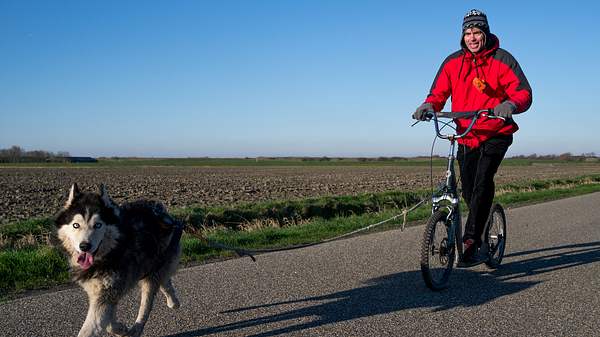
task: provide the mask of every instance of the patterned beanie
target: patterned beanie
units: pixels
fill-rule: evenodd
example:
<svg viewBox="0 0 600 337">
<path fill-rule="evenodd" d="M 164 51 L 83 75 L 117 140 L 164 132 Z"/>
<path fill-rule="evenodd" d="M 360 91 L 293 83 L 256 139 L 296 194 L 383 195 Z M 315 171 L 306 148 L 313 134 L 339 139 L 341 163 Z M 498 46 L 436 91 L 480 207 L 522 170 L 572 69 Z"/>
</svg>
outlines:
<svg viewBox="0 0 600 337">
<path fill-rule="evenodd" d="M 489 35 L 490 30 L 486 14 L 481 11 L 476 9 L 472 9 L 465 14 L 462 26 L 463 33 L 466 29 L 475 27 L 480 29 L 487 35 Z"/>
</svg>

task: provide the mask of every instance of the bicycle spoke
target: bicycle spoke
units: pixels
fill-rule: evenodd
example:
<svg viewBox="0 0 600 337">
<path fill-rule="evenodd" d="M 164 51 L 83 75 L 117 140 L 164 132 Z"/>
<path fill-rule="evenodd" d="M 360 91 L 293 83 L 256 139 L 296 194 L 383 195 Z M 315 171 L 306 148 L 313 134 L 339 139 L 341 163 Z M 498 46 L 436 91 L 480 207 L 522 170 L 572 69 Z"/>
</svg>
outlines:
<svg viewBox="0 0 600 337">
<path fill-rule="evenodd" d="M 422 246 L 421 263 L 421 268 L 424 279 L 428 287 L 434 290 L 440 290 L 447 287 L 448 279 L 454 262 L 455 250 L 448 245 L 447 212 L 438 211 L 432 215 L 428 223 L 424 235 Z"/>
<path fill-rule="evenodd" d="M 492 223 L 488 223 L 487 238 L 490 250 L 489 254 L 490 258 L 486 264 L 491 268 L 497 268 L 501 263 L 504 253 L 506 238 L 505 234 L 506 228 L 506 224 L 504 212 L 502 208 L 498 203 L 492 208 L 489 220 Z"/>
</svg>

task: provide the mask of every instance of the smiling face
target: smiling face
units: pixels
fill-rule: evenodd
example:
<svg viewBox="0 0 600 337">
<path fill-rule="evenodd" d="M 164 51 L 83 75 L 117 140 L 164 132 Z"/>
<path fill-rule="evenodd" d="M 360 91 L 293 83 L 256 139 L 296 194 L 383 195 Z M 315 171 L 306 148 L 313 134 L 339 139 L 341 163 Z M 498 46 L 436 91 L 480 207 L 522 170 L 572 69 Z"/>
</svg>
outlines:
<svg viewBox="0 0 600 337">
<path fill-rule="evenodd" d="M 469 51 L 473 53 L 477 53 L 482 50 L 485 44 L 485 34 L 478 28 L 469 28 L 464 31 L 463 38 L 464 43 L 467 47 Z"/>
</svg>

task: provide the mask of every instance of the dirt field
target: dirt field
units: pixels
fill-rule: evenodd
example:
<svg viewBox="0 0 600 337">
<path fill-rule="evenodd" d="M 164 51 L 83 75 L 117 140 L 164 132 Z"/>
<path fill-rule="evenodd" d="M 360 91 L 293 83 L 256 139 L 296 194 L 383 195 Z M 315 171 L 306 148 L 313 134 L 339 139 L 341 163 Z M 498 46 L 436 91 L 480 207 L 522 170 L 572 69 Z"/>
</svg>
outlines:
<svg viewBox="0 0 600 337">
<path fill-rule="evenodd" d="M 242 202 L 297 198 L 311 196 L 356 194 L 392 190 L 409 190 L 430 187 L 429 167 L 382 166 L 378 167 L 133 167 L 111 168 L 0 168 L 0 223 L 52 215 L 64 204 L 71 184 L 76 181 L 82 189 L 90 189 L 101 183 L 105 183 L 112 197 L 118 202 L 143 198 L 158 199 L 171 208 L 195 204 L 212 205 Z M 600 165 L 582 165 L 555 165 L 503 166 L 497 175 L 496 182 L 501 183 L 574 176 L 586 174 L 600 174 Z M 438 167 L 433 170 L 437 176 L 443 175 L 443 169 Z"/>
</svg>

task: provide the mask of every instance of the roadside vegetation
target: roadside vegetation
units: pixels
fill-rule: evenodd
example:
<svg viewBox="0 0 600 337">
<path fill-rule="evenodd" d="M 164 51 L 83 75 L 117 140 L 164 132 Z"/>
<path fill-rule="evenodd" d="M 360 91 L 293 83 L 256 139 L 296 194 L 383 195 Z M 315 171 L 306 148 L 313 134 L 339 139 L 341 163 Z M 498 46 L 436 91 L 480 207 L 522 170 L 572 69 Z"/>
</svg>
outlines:
<svg viewBox="0 0 600 337">
<path fill-rule="evenodd" d="M 209 238 L 224 244 L 252 249 L 283 247 L 317 242 L 343 234 L 389 218 L 408 208 L 429 195 L 430 191 L 421 190 L 412 192 L 397 191 L 353 196 L 323 197 L 281 201 L 239 204 L 228 207 L 190 207 L 173 210 L 173 215 L 200 230 Z M 5 300 L 32 289 L 47 288 L 69 282 L 67 261 L 54 235 L 54 224 L 50 217 L 6 224 L 0 227 L 0 298 Z M 511 207 L 600 191 L 600 174 L 574 178 L 536 181 L 498 186 L 496 200 L 506 207 Z M 192 236 L 184 234 L 182 241 L 182 264 L 187 265 L 231 257 L 232 253 L 209 248 Z M 430 215 L 430 207 L 426 204 L 408 215 L 408 226 L 420 224 Z M 380 230 L 397 228 L 403 223 L 402 218 L 375 229 Z"/>
</svg>

